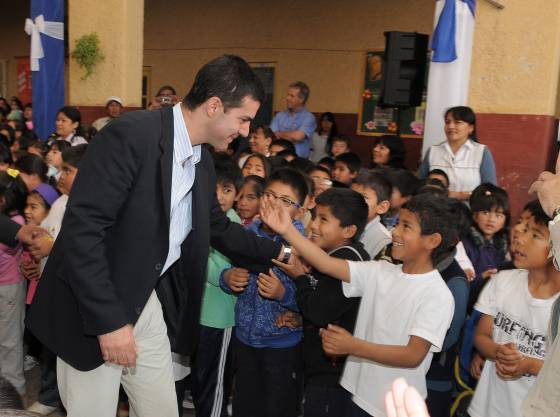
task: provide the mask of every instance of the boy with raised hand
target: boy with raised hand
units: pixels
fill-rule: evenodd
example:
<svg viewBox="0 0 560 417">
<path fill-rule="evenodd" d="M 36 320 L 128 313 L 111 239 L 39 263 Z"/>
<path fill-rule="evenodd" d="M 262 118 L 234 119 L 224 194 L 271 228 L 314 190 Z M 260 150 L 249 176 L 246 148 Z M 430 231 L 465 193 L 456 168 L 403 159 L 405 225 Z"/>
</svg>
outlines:
<svg viewBox="0 0 560 417">
<path fill-rule="evenodd" d="M 512 248 L 514 265 L 517 269 L 501 271 L 493 277 L 483 289 L 475 306 L 482 314 L 476 330 L 474 342 L 478 351 L 486 360 L 469 411 L 470 417 L 522 417 L 521 406 L 544 362 L 547 345 L 546 340 L 547 328 L 553 305 L 560 291 L 560 273 L 554 267 L 550 252 L 550 234 L 547 223 L 551 220 L 546 214 L 537 200 L 526 206 L 522 216 L 513 230 Z"/>
<path fill-rule="evenodd" d="M 341 281 L 313 268 L 308 274 L 297 262 L 292 265 L 285 264 L 284 268 L 291 277 L 295 278 L 297 302 L 304 320 L 303 326 L 304 332 L 303 344 L 305 391 L 304 415 L 308 417 L 343 416 L 350 400 L 350 394 L 338 384 L 346 361 L 346 356 L 338 356 L 328 355 L 323 352 L 320 330 L 330 323 L 335 323 L 351 333 L 354 329 L 360 298 L 345 298 Z M 362 196 L 353 190 L 341 188 L 331 188 L 317 196 L 314 216 L 310 224 L 310 240 L 330 255 L 336 258 L 354 261 L 369 260 L 369 256 L 359 239 L 367 220 L 368 208 Z"/>
<path fill-rule="evenodd" d="M 458 238 L 454 224 L 450 200 L 446 197 L 421 195 L 413 198 L 401 208 L 399 221 L 393 233 L 393 257 L 401 262 L 399 266 L 384 261 L 352 262 L 331 257 L 316 245 L 299 236 L 291 225 L 287 214 L 279 207 L 266 202 L 261 205 L 262 220 L 283 236 L 312 267 L 343 281 L 342 288 L 346 297 L 362 297 L 354 332 L 354 336 L 344 328 L 331 324 L 321 331 L 323 349 L 327 355 L 349 355 L 340 384 L 354 396 L 345 416 L 385 416 L 384 396 L 395 378 L 404 377 L 426 398 L 426 384 L 425 375 L 430 365 L 433 352 L 439 351 L 453 316 L 454 303 L 452 295 L 434 266 L 440 255 L 448 251 Z"/>
</svg>

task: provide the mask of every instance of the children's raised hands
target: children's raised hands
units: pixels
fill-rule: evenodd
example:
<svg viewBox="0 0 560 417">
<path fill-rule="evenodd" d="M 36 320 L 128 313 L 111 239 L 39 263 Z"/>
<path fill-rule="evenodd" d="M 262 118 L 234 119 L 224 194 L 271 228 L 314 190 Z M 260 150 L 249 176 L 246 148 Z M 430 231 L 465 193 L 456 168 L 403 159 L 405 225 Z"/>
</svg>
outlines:
<svg viewBox="0 0 560 417">
<path fill-rule="evenodd" d="M 273 200 L 265 198 L 261 198 L 260 203 L 260 219 L 278 234 L 283 235 L 292 227 L 292 220 L 287 208 L 283 207 L 278 200 Z"/>
</svg>

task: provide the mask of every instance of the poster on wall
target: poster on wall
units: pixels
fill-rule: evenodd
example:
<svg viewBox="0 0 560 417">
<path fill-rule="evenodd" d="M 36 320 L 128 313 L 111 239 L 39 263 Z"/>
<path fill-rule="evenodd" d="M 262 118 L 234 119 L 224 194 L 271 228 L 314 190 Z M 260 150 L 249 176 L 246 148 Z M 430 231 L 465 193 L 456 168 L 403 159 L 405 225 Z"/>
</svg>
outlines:
<svg viewBox="0 0 560 417">
<path fill-rule="evenodd" d="M 32 88 L 31 84 L 32 76 L 30 68 L 30 61 L 29 57 L 17 57 L 17 95 L 18 97 L 24 105 L 32 101 Z"/>
<path fill-rule="evenodd" d="M 390 108 L 386 109 L 380 108 L 377 104 L 379 100 L 381 87 L 383 50 L 376 50 L 366 52 L 361 88 L 360 107 L 358 116 L 357 135 L 380 136 L 386 134 L 396 134 L 397 130 L 397 115 L 395 110 Z M 424 121 L 426 105 L 426 93 L 424 93 L 422 103 L 419 107 L 406 109 L 401 111 L 401 136 L 407 138 L 422 138 L 424 131 Z"/>
</svg>

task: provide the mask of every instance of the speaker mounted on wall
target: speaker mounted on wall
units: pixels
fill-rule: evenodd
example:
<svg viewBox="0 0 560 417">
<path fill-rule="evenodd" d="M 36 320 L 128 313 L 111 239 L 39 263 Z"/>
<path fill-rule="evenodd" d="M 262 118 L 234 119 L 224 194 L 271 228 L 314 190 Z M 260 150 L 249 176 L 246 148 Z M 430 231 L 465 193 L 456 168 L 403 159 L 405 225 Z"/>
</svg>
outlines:
<svg viewBox="0 0 560 417">
<path fill-rule="evenodd" d="M 428 43 L 429 35 L 407 32 L 390 31 L 384 33 L 386 40 L 386 45 L 383 60 L 383 69 L 379 105 L 384 108 L 402 108 L 415 107 L 421 105 L 425 79 Z"/>
</svg>

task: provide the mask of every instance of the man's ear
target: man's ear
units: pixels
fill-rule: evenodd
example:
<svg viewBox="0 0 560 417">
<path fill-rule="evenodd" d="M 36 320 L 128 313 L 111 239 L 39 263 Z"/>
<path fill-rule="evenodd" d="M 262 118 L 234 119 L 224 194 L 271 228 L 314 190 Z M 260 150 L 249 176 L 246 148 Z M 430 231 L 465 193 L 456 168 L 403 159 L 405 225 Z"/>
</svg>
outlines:
<svg viewBox="0 0 560 417">
<path fill-rule="evenodd" d="M 214 117 L 218 114 L 219 114 L 220 109 L 223 109 L 223 104 L 220 98 L 216 96 L 214 96 L 208 99 L 204 104 L 206 112 L 209 117 Z"/>
<path fill-rule="evenodd" d="M 390 201 L 388 200 L 382 200 L 377 206 L 376 212 L 378 215 L 382 215 L 386 213 L 387 213 L 390 208 Z"/>
</svg>

